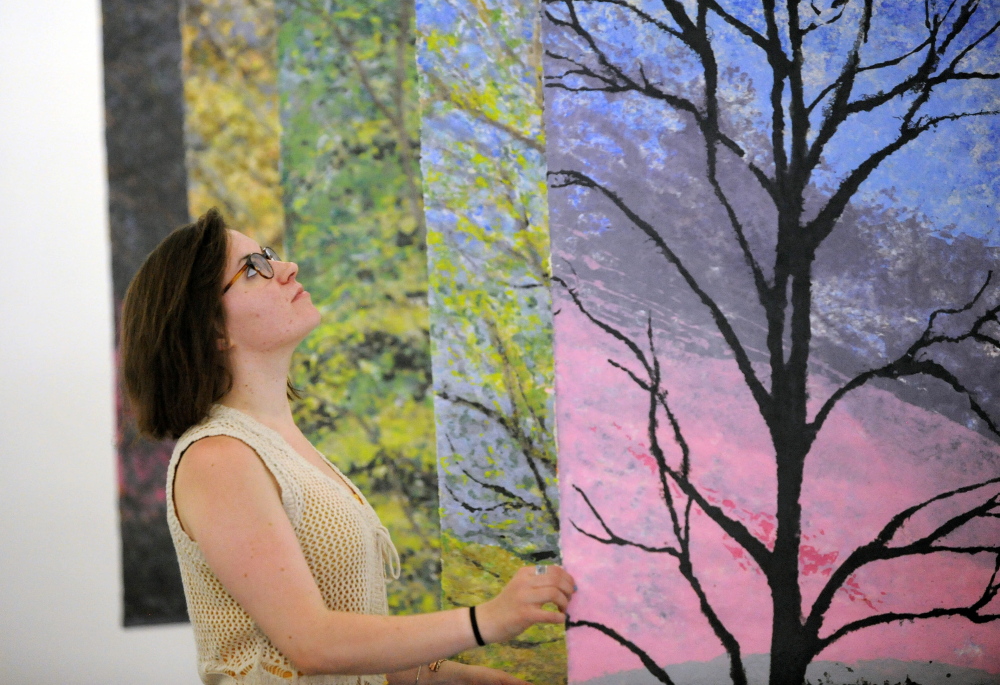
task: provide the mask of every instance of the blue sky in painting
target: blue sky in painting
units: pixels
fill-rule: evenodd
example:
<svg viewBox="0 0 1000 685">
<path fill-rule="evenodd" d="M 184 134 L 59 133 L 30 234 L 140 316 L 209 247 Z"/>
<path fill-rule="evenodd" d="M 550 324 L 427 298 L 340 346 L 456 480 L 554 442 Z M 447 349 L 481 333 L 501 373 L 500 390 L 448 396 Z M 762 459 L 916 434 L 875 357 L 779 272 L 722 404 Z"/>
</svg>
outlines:
<svg viewBox="0 0 1000 685">
<path fill-rule="evenodd" d="M 945 122 L 887 160 L 868 178 L 857 198 L 875 203 L 889 191 L 898 203 L 927 218 L 938 231 L 966 233 L 1000 246 L 1000 116 Z M 602 46 L 615 62 L 637 76 L 640 63 L 650 80 L 688 88 L 692 94 L 698 90 L 700 69 L 675 41 L 656 28 L 633 21 L 623 22 L 618 9 L 577 2 L 578 15 L 589 27 L 599 23 Z M 738 108 L 744 133 L 751 129 L 759 135 L 770 136 L 769 97 L 771 74 L 764 54 L 743 36 L 713 15 L 714 45 L 721 71 L 721 92 L 742 100 Z M 831 184 L 899 131 L 899 119 L 913 95 L 906 94 L 874 112 L 856 115 L 846 122 L 827 149 L 824 167 L 815 178 L 820 185 Z M 865 66 L 903 55 L 925 40 L 923 2 L 883 1 L 875 3 L 875 16 L 868 42 L 861 48 L 861 62 Z M 808 34 L 804 47 L 807 98 L 812 98 L 836 78 L 847 52 L 856 40 L 860 3 L 849 3 L 841 20 Z M 654 132 L 664 126 L 681 125 L 665 108 L 637 102 L 640 98 L 598 97 L 586 104 L 597 117 L 619 119 L 636 133 L 649 132 L 648 152 L 656 149 Z M 995 81 L 965 80 L 944 88 L 920 110 L 928 115 L 1000 109 L 1000 89 Z M 885 90 L 915 70 L 926 52 L 922 51 L 893 67 L 865 73 L 855 86 L 855 97 Z M 1000 35 L 998 31 L 962 59 L 960 71 L 1000 72 Z M 762 33 L 765 29 L 758 0 L 731 0 L 722 4 L 734 15 Z M 965 32 L 978 37 L 1000 18 L 997 7 L 984 4 Z M 675 25 L 661 3 L 650 0 L 634 3 L 667 25 Z M 813 3 L 822 10 L 819 19 L 826 20 L 837 14 L 828 1 Z M 943 56 L 950 61 L 966 43 L 958 40 Z M 820 106 L 813 111 L 814 132 L 823 112 Z M 815 16 L 809 4 L 802 4 L 805 20 Z M 740 140 L 741 130 L 729 129 Z M 561 17 L 559 4 L 551 10 Z M 577 97 L 572 106 L 581 106 Z"/>
</svg>

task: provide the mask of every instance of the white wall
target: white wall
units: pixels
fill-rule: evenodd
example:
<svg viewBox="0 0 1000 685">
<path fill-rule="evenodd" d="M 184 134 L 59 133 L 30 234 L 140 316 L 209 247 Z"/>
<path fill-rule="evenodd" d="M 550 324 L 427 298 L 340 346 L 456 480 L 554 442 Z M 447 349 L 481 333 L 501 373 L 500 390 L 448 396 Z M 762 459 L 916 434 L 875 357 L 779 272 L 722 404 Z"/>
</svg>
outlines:
<svg viewBox="0 0 1000 685">
<path fill-rule="evenodd" d="M 13 685 L 142 684 L 184 685 L 197 682 L 190 626 L 122 629 L 113 437 L 111 301 L 103 115 L 99 0 L 0 0 L 0 683 Z"/>
</svg>

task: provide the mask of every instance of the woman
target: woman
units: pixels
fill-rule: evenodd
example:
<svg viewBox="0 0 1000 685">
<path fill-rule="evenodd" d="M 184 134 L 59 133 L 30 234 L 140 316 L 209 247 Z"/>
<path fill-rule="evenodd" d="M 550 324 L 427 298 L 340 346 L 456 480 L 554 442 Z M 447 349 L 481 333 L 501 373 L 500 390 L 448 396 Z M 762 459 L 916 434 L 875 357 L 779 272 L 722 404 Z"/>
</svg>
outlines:
<svg viewBox="0 0 1000 685">
<path fill-rule="evenodd" d="M 497 597 L 477 607 L 400 617 L 386 616 L 385 563 L 398 575 L 398 556 L 377 516 L 355 487 L 311 445 L 293 421 L 289 400 L 288 372 L 294 347 L 320 322 L 320 315 L 296 277 L 297 268 L 238 232 L 228 230 L 218 212 L 213 209 L 192 224 L 176 230 L 151 253 L 132 281 L 123 305 L 121 346 L 123 379 L 141 430 L 155 438 L 179 438 L 167 473 L 167 517 L 179 560 L 198 649 L 199 673 L 205 683 L 361 685 L 455 683 L 509 685 L 524 682 L 496 670 L 440 661 L 474 645 L 511 639 L 536 622 L 560 623 L 575 586 L 568 573 L 556 566 L 521 569 Z M 554 603 L 559 611 L 543 610 L 545 603 Z"/>
</svg>

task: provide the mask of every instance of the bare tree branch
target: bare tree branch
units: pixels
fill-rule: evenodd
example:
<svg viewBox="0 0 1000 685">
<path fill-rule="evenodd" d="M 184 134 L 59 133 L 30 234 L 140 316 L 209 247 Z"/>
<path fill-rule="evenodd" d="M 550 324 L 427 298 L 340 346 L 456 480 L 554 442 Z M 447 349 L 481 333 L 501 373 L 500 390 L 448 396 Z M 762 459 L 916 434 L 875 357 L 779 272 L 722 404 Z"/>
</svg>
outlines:
<svg viewBox="0 0 1000 685">
<path fill-rule="evenodd" d="M 981 612 L 997 595 L 1000 587 L 996 582 L 997 574 L 1000 569 L 1000 554 L 997 554 L 993 573 L 984 591 L 978 600 L 968 606 L 943 608 L 937 608 L 924 612 L 905 613 L 889 612 L 866 617 L 846 624 L 830 635 L 818 641 L 817 649 L 821 651 L 846 635 L 868 627 L 889 623 L 955 616 L 963 617 L 974 623 L 979 624 L 1000 620 L 1000 614 Z"/>
<path fill-rule="evenodd" d="M 716 326 L 734 355 L 738 366 L 763 416 L 768 417 L 772 410 L 772 399 L 754 371 L 748 355 L 731 324 L 716 302 L 702 287 L 676 254 L 666 243 L 653 226 L 644 220 L 631 209 L 618 194 L 584 174 L 573 170 L 561 170 L 548 173 L 550 178 L 564 178 L 566 181 L 552 183 L 552 188 L 560 188 L 572 185 L 598 190 L 616 206 L 638 228 L 653 242 L 661 253 L 678 271 L 690 289 L 706 307 L 711 314 Z"/>
<path fill-rule="evenodd" d="M 626 539 L 614 533 L 583 490 L 574 484 L 572 487 L 579 493 L 594 516 L 598 521 L 608 538 L 602 538 L 583 529 L 572 520 L 571 524 L 576 530 L 587 537 L 599 542 L 610 545 L 634 547 L 650 553 L 665 553 L 677 558 L 681 557 L 681 552 L 675 547 L 668 545 L 656 547 Z"/>
<path fill-rule="evenodd" d="M 953 40 L 965 29 L 972 17 L 978 9 L 979 4 L 979 0 L 966 0 L 961 7 L 959 11 L 959 15 L 953 24 L 951 29 L 937 50 L 939 54 L 944 54 Z M 954 4 L 949 9 L 949 13 Z M 942 17 L 942 24 L 944 20 Z"/>
<path fill-rule="evenodd" d="M 992 515 L 993 509 L 997 508 L 999 495 L 992 496 L 982 504 L 952 517 L 939 526 L 930 534 L 910 544 L 894 548 L 889 546 L 897 532 L 918 513 L 935 503 L 1000 483 L 1000 476 L 944 492 L 908 508 L 893 517 L 870 542 L 855 549 L 832 574 L 815 600 L 805 625 L 813 634 L 817 634 L 836 591 L 842 587 L 849 577 L 862 567 L 873 562 L 908 556 L 928 554 L 947 550 L 937 549 L 936 542 L 974 518 Z"/>
<path fill-rule="evenodd" d="M 539 507 L 526 503 L 522 504 L 515 502 L 501 502 L 492 506 L 480 507 L 470 504 L 462 498 L 457 495 L 451 487 L 444 485 L 445 489 L 449 494 L 462 508 L 471 513 L 486 513 L 500 509 L 509 510 L 515 510 L 525 508 L 541 509 Z"/>
<path fill-rule="evenodd" d="M 649 420 L 650 428 L 651 449 L 658 464 L 662 493 L 676 529 L 679 524 L 676 512 L 672 504 L 672 497 L 666 479 L 673 481 L 686 497 L 690 498 L 726 533 L 745 549 L 759 566 L 766 571 L 771 567 L 771 551 L 747 529 L 743 523 L 730 517 L 720 508 L 709 502 L 685 474 L 689 464 L 686 450 L 681 472 L 670 467 L 662 451 L 656 444 L 656 415 L 651 411 Z M 593 316 L 584 306 L 577 293 L 558 277 L 552 279 L 563 286 L 570 295 L 578 309 L 597 326 L 628 347 L 647 371 L 651 379 L 657 378 L 657 372 L 653 363 L 649 361 L 637 344 L 613 326 Z M 658 377 L 655 383 L 651 380 L 644 389 L 656 388 L 654 394 L 659 394 Z M 675 430 L 679 431 L 679 425 Z"/>
<path fill-rule="evenodd" d="M 775 200 L 776 183 L 757 165 L 749 160 L 743 147 L 719 128 L 713 105 L 709 103 L 704 113 L 690 100 L 664 91 L 654 86 L 645 76 L 640 64 L 641 83 L 627 74 L 623 69 L 613 64 L 590 33 L 581 24 L 572 6 L 572 0 L 560 0 L 571 9 L 569 20 L 560 19 L 546 11 L 546 17 L 555 25 L 568 28 L 585 40 L 591 53 L 595 54 L 604 73 L 568 56 L 549 51 L 545 52 L 550 58 L 568 62 L 576 67 L 555 76 L 547 76 L 547 87 L 561 89 L 573 92 L 599 92 L 614 93 L 635 92 L 665 103 L 677 110 L 692 115 L 711 148 L 717 141 L 738 156 L 744 163 L 764 190 Z M 697 55 L 706 68 L 714 68 L 714 58 L 706 29 L 697 27 L 688 20 L 680 3 L 668 3 L 672 14 L 685 28 L 681 34 L 672 33 Z M 573 86 L 563 81 L 568 75 L 599 81 L 602 86 L 582 85 Z M 578 0 L 588 2 L 608 2 L 608 0 Z M 748 263 L 756 262 L 750 254 Z M 556 0 L 549 0 L 546 4 L 555 4 Z"/>
<path fill-rule="evenodd" d="M 806 226 L 804 232 L 810 244 L 817 247 L 829 236 L 847 205 L 857 192 L 862 184 L 883 161 L 925 132 L 928 128 L 908 127 L 902 129 L 900 134 L 895 140 L 873 153 L 846 176 L 837 189 L 815 217 Z"/>
<path fill-rule="evenodd" d="M 474 476 L 466 469 L 461 470 L 468 478 L 482 487 L 508 498 L 514 501 L 520 507 L 529 508 L 541 512 L 542 508 L 526 500 L 507 488 L 494 483 L 490 483 L 479 479 Z"/>
<path fill-rule="evenodd" d="M 476 410 L 499 424 L 514 440 L 524 457 L 533 475 L 536 485 L 539 489 L 547 516 L 556 531 L 560 530 L 560 524 L 557 509 L 549 494 L 547 485 L 544 477 L 539 470 L 538 461 L 544 464 L 552 470 L 555 466 L 547 459 L 541 457 L 541 453 L 531 436 L 522 429 L 521 423 L 517 416 L 509 417 L 494 409 L 488 407 L 481 402 L 460 396 L 453 395 L 444 390 L 435 393 L 444 400 L 463 405 Z"/>
<path fill-rule="evenodd" d="M 614 630 L 601 623 L 583 620 L 573 620 L 567 616 L 566 628 L 587 627 L 602 633 L 627 649 L 639 658 L 645 668 L 664 685 L 674 685 L 674 682 L 663 668 L 652 659 L 647 652 Z"/>
<path fill-rule="evenodd" d="M 888 90 L 865 96 L 847 104 L 841 116 L 841 120 L 845 120 L 851 114 L 871 111 L 910 91 L 918 91 L 922 95 L 917 100 L 921 105 L 925 102 L 932 88 L 952 80 L 956 80 L 957 66 L 969 53 L 1000 28 L 1000 21 L 994 24 L 978 38 L 972 41 L 954 57 L 947 67 L 936 76 L 933 75 L 939 65 L 941 56 L 946 46 L 937 44 L 937 37 L 944 20 L 942 16 L 934 16 L 931 20 L 928 38 L 925 42 L 929 48 L 924 60 L 913 74 L 899 82 Z M 970 72 L 960 79 L 978 78 L 991 79 L 997 78 L 997 74 Z M 953 26 L 953 32 L 945 42 L 949 42 L 957 35 Z M 973 4 L 978 8 L 978 0 L 968 0 L 966 5 Z M 915 113 L 915 109 L 910 113 L 910 119 Z M 964 22 L 961 28 L 966 28 Z"/>
<path fill-rule="evenodd" d="M 881 69 L 896 65 L 919 52 L 931 44 L 933 38 L 929 37 L 909 51 L 897 57 L 874 64 L 858 67 L 854 73 L 857 74 Z M 843 74 L 824 88 L 807 108 L 807 112 L 811 113 L 815 108 L 831 91 L 840 86 Z"/>
<path fill-rule="evenodd" d="M 747 37 L 771 59 L 776 59 L 785 58 L 782 67 L 787 69 L 790 65 L 783 53 L 780 57 L 773 52 L 771 43 L 764 36 L 747 25 L 722 8 L 716 0 L 707 0 L 705 3 L 709 9 L 741 33 Z"/>
<path fill-rule="evenodd" d="M 676 29 L 657 19 L 640 8 L 633 5 L 626 0 L 575 0 L 579 2 L 617 6 L 627 10 L 639 18 L 644 22 L 652 25 L 664 32 L 681 39 L 682 34 Z M 553 4 L 554 0 L 543 0 L 547 4 Z"/>
<path fill-rule="evenodd" d="M 995 339 L 982 333 L 983 328 L 990 322 L 1000 322 L 1000 305 L 991 308 L 977 318 L 966 333 L 956 336 L 934 335 L 934 325 L 939 315 L 954 315 L 968 312 L 980 301 L 991 282 L 994 272 L 990 271 L 981 287 L 970 301 L 960 307 L 935 309 L 929 316 L 927 324 L 922 334 L 899 358 L 881 367 L 866 371 L 856 376 L 839 388 L 826 400 L 809 427 L 813 434 L 818 433 L 839 401 L 849 393 L 863 386 L 869 381 L 876 378 L 896 379 L 921 374 L 932 376 L 947 383 L 957 392 L 967 397 L 972 410 L 994 434 L 1000 436 L 1000 429 L 986 410 L 979 403 L 971 391 L 964 386 L 952 373 L 936 362 L 920 358 L 921 354 L 934 344 L 949 343 L 959 343 L 970 338 L 1000 348 Z"/>
<path fill-rule="evenodd" d="M 894 64 L 926 47 L 927 54 L 915 72 L 889 89 L 848 102 L 855 78 L 862 70 L 859 66 L 860 36 L 853 49 L 841 74 L 806 110 L 810 110 L 833 89 L 837 94 L 829 107 L 820 130 L 809 151 L 807 169 L 816 168 L 826 145 L 844 121 L 853 114 L 871 111 L 910 91 L 919 93 L 904 117 L 898 142 L 907 143 L 938 123 L 974 115 L 993 114 L 985 112 L 946 116 L 926 120 L 914 127 L 911 123 L 936 86 L 952 81 L 975 79 L 990 80 L 1000 78 L 1000 74 L 976 72 L 958 72 L 957 68 L 962 59 L 1000 28 L 999 21 L 957 54 L 943 71 L 935 76 L 944 48 L 966 27 L 967 19 L 956 23 L 943 44 L 938 47 L 936 39 L 945 19 L 938 15 L 928 16 L 928 38 L 916 48 L 903 56 L 866 68 L 875 69 Z M 858 168 L 860 170 L 873 160 L 877 162 L 860 177 L 863 181 L 882 160 L 877 152 Z M 973 14 L 978 6 L 978 0 L 969 0 L 960 12 L 961 16 Z M 903 145 L 899 145 L 888 153 L 893 153 Z"/>
<path fill-rule="evenodd" d="M 766 278 L 760 265 L 747 240 L 742 223 L 718 180 L 717 173 L 716 157 L 713 142 L 708 142 L 708 178 L 716 197 L 723 206 L 745 261 L 751 271 L 758 296 L 758 300 L 763 304 L 767 302 L 771 287 Z"/>
<path fill-rule="evenodd" d="M 817 29 L 832 25 L 842 18 L 846 9 L 846 3 L 845 3 L 839 13 L 827 20 L 821 21 L 813 21 L 801 31 L 803 36 Z"/>
<path fill-rule="evenodd" d="M 574 10 L 569 21 L 557 17 L 546 11 L 546 18 L 554 25 L 570 29 L 587 43 L 589 49 L 595 56 L 604 73 L 600 73 L 592 68 L 570 58 L 547 50 L 545 54 L 554 59 L 568 61 L 578 69 L 568 71 L 561 77 L 547 77 L 547 81 L 554 81 L 546 86 L 575 91 L 588 90 L 593 91 L 618 92 L 635 91 L 651 98 L 665 102 L 676 109 L 690 113 L 698 119 L 701 115 L 695 104 L 682 97 L 662 91 L 646 80 L 642 85 L 627 74 L 623 69 L 612 63 L 590 33 L 584 29 L 577 19 Z M 565 75 L 573 75 L 595 79 L 605 84 L 602 88 L 584 87 L 573 87 L 560 82 Z"/>
</svg>

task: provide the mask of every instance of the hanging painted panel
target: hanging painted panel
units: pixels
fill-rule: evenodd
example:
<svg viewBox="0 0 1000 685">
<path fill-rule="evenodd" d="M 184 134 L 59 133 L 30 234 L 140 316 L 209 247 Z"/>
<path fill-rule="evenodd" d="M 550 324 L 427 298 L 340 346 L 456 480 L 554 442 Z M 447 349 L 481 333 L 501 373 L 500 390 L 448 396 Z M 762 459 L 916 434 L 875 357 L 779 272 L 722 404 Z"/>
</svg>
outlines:
<svg viewBox="0 0 1000 685">
<path fill-rule="evenodd" d="M 322 323 L 298 349 L 293 379 L 304 397 L 296 406 L 295 418 L 311 441 L 363 489 L 393 537 L 402 559 L 402 579 L 387 586 L 393 613 L 434 610 L 440 603 L 440 559 L 427 292 L 427 264 L 419 163 L 418 114 L 412 2 L 350 0 L 334 4 L 317 0 L 278 0 L 281 116 L 282 130 L 281 164 L 288 251 L 301 268 L 299 276 L 322 313 Z"/>
<path fill-rule="evenodd" d="M 212 207 L 218 208 L 232 228 L 251 236 L 263 245 L 280 246 L 283 240 L 284 220 L 278 170 L 280 135 L 278 110 L 275 6 L 273 0 L 184 0 L 182 21 L 186 161 L 188 172 L 188 200 L 191 216 L 196 218 Z"/>
<path fill-rule="evenodd" d="M 580 587 L 569 625 L 570 682 L 583 683 L 953 683 L 1000 682 L 1000 396 L 998 165 L 1000 158 L 1000 10 L 995 3 L 824 0 L 810 3 L 695 0 L 544 0 L 546 119 L 553 247 L 556 373 L 564 558 Z"/>
<path fill-rule="evenodd" d="M 181 40 L 178 23 L 179 7 L 176 1 L 140 5 L 126 0 L 103 0 L 102 5 L 107 158 L 112 275 L 117 346 L 118 317 L 125 290 L 150 250 L 176 226 L 187 222 L 186 177 L 184 162 L 182 81 L 180 68 Z M 118 458 L 118 498 L 122 551 L 123 625 L 130 626 L 187 621 L 180 573 L 165 519 L 165 470 L 173 447 L 172 442 L 151 442 L 140 437 L 119 382 L 116 393 L 116 446 Z"/>
<path fill-rule="evenodd" d="M 424 0 L 417 4 L 422 111 L 422 164 L 428 234 L 435 404 L 442 515 L 443 565 L 442 588 L 445 606 L 476 604 L 492 597 L 521 565 L 558 561 L 558 500 L 553 423 L 550 276 L 542 119 L 541 45 L 538 4 L 459 0 Z M 462 656 L 467 660 L 505 669 L 533 682 L 565 682 L 565 656 L 561 628 L 537 627 L 512 644 L 490 646 Z"/>
</svg>

